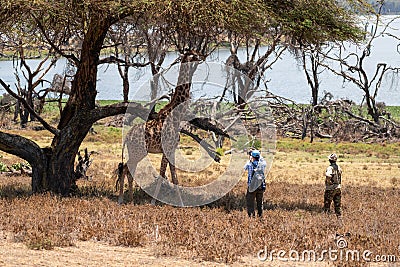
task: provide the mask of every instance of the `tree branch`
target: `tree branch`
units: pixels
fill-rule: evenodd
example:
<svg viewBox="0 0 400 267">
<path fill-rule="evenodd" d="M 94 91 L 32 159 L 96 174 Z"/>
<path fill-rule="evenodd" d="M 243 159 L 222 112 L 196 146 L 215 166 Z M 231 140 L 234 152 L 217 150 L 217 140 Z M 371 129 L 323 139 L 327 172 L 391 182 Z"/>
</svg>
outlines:
<svg viewBox="0 0 400 267">
<path fill-rule="evenodd" d="M 218 154 L 210 149 L 211 145 L 210 145 L 204 140 L 199 137 L 199 136 L 192 133 L 184 129 L 181 129 L 180 132 L 187 135 L 191 137 L 203 147 L 210 156 L 212 158 L 217 162 L 220 162 L 220 158 Z"/>
<path fill-rule="evenodd" d="M 343 110 L 345 113 L 354 118 L 367 123 L 372 126 L 377 127 L 379 127 L 379 125 L 369 120 L 362 117 L 356 115 L 352 113 L 347 110 Z"/>
<path fill-rule="evenodd" d="M 118 58 L 114 56 L 108 56 L 110 57 L 103 58 L 99 60 L 98 65 L 104 64 L 117 63 L 121 63 L 126 64 L 126 61 Z"/>
<path fill-rule="evenodd" d="M 190 119 L 189 123 L 197 127 L 206 131 L 211 131 L 219 135 L 229 138 L 231 138 L 226 132 L 210 122 L 211 121 L 207 118 L 195 118 L 191 120 Z"/>
<path fill-rule="evenodd" d="M 396 123 L 392 120 L 388 119 L 383 116 L 380 116 L 380 118 L 393 125 L 394 127 L 399 128 L 400 128 L 400 125 Z"/>
<path fill-rule="evenodd" d="M 49 65 L 42 73 L 38 78 L 36 82 L 34 82 L 32 86 L 34 90 L 37 87 L 41 82 L 46 81 L 50 83 L 49 81 L 45 80 L 44 81 L 44 77 L 56 63 L 57 61 L 56 59 L 52 59 L 51 63 Z M 41 70 L 42 65 L 46 62 L 49 57 L 47 56 L 46 58 L 39 63 L 39 65 L 33 74 L 33 76 L 39 75 L 38 74 Z"/>
<path fill-rule="evenodd" d="M 141 63 L 130 63 L 124 60 L 118 58 L 114 56 L 110 56 L 99 60 L 98 65 L 104 64 L 117 63 L 121 63 L 127 66 L 132 67 L 144 67 L 151 64 L 151 62 Z"/>
<path fill-rule="evenodd" d="M 39 19 L 32 13 L 31 14 L 32 16 L 36 22 L 38 27 L 48 43 L 57 53 L 66 58 L 71 60 L 77 65 L 78 65 L 80 61 L 79 60 L 76 56 L 72 54 L 70 55 L 65 54 L 61 49 L 59 49 L 49 37 L 46 32 L 46 31 L 43 26 Z"/>
<path fill-rule="evenodd" d="M 36 143 L 31 140 L 21 136 L 13 134 L 5 133 L 0 130 L 0 150 L 5 152 L 19 157 L 31 163 L 32 163 L 41 158 L 41 149 Z"/>
<path fill-rule="evenodd" d="M 121 102 L 123 103 L 117 103 L 97 108 L 91 111 L 88 118 L 92 123 L 104 118 L 117 115 L 126 113 L 129 107 L 129 112 L 133 111 L 134 115 L 137 117 L 139 117 L 145 121 L 149 119 L 154 119 L 154 117 L 150 114 L 150 110 L 143 107 L 141 104 L 135 103 Z"/>
</svg>

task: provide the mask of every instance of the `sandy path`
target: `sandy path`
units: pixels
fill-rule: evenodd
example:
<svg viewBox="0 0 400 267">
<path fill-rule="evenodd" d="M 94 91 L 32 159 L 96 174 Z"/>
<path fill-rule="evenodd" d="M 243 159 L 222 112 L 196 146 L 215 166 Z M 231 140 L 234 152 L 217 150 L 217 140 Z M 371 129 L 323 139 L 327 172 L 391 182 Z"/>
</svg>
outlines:
<svg viewBox="0 0 400 267">
<path fill-rule="evenodd" d="M 222 266 L 224 265 L 213 263 L 198 263 L 176 258 L 166 257 L 158 258 L 152 255 L 150 249 L 146 248 L 131 248 L 110 246 L 96 242 L 78 242 L 75 247 L 59 248 L 52 250 L 31 250 L 26 248 L 26 246 L 20 243 L 0 242 L 0 266 L 89 266 L 97 267 L 102 266 Z"/>
<path fill-rule="evenodd" d="M 24 244 L 13 242 L 9 236 L 0 230 L 0 266 L 4 267 L 15 266 L 47 266 L 51 267 L 62 266 L 83 266 L 87 267 L 112 266 L 186 266 L 194 267 L 201 266 L 228 266 L 228 265 L 212 262 L 191 261 L 174 257 L 156 257 L 150 247 L 140 247 L 132 248 L 117 246 L 112 246 L 99 242 L 90 241 L 78 242 L 75 247 L 55 248 L 52 250 L 36 250 L 28 249 Z M 255 257 L 243 257 L 239 262 L 229 265 L 230 266 L 280 266 L 279 262 L 261 262 Z M 286 266 L 310 266 L 310 264 L 300 263 L 285 263 Z M 312 266 L 326 266 L 325 264 L 311 265 Z"/>
</svg>

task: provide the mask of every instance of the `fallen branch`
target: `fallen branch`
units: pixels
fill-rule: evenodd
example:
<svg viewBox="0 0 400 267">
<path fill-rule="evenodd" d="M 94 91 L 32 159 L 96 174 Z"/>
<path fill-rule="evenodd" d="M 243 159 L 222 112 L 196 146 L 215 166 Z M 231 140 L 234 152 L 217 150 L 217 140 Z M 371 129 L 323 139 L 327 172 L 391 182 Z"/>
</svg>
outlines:
<svg viewBox="0 0 400 267">
<path fill-rule="evenodd" d="M 214 151 L 211 150 L 212 146 L 208 144 L 205 140 L 200 138 L 199 136 L 192 133 L 184 129 L 181 129 L 180 132 L 187 135 L 191 137 L 198 143 L 203 147 L 213 160 L 219 163 L 220 162 L 220 158 L 218 154 Z"/>
<path fill-rule="evenodd" d="M 367 123 L 368 124 L 375 127 L 379 127 L 379 125 L 371 121 L 360 116 L 358 116 L 352 113 L 347 110 L 344 110 L 345 113 L 354 118 Z"/>
<path fill-rule="evenodd" d="M 315 132 L 315 136 L 319 138 L 323 138 L 330 139 L 332 138 L 332 135 L 324 134 L 319 133 L 321 132 Z"/>
<path fill-rule="evenodd" d="M 382 116 L 378 117 L 393 125 L 394 127 L 399 128 L 400 128 L 400 125 L 395 123 L 395 122 L 391 120 L 384 117 L 385 116 Z"/>
</svg>

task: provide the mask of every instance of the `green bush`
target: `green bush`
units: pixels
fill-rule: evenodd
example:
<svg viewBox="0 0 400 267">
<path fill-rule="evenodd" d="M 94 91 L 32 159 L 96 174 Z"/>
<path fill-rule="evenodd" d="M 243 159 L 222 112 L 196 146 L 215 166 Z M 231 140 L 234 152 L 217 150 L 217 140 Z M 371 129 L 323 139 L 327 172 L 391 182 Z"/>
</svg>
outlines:
<svg viewBox="0 0 400 267">
<path fill-rule="evenodd" d="M 4 172 L 8 171 L 7 165 L 2 162 L 0 162 L 0 172 Z"/>
<path fill-rule="evenodd" d="M 223 156 L 225 153 L 224 149 L 222 148 L 216 148 L 216 152 L 219 156 Z"/>
<path fill-rule="evenodd" d="M 252 143 L 252 147 L 259 150 L 261 149 L 261 140 L 255 139 Z"/>
<path fill-rule="evenodd" d="M 11 166 L 15 171 L 19 171 L 25 167 L 29 167 L 29 163 L 24 163 L 21 162 L 17 163 L 12 164 L 12 166 Z"/>
</svg>

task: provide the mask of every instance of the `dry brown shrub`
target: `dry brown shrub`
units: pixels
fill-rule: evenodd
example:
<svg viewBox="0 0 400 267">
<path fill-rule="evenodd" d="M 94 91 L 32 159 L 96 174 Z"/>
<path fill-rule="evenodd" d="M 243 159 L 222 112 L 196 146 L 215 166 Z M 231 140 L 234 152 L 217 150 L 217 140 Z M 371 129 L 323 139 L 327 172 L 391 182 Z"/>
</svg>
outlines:
<svg viewBox="0 0 400 267">
<path fill-rule="evenodd" d="M 118 236 L 116 245 L 119 245 L 131 247 L 143 246 L 146 242 L 144 238 L 145 238 L 143 234 L 139 231 L 129 229 L 123 232 Z"/>
</svg>

